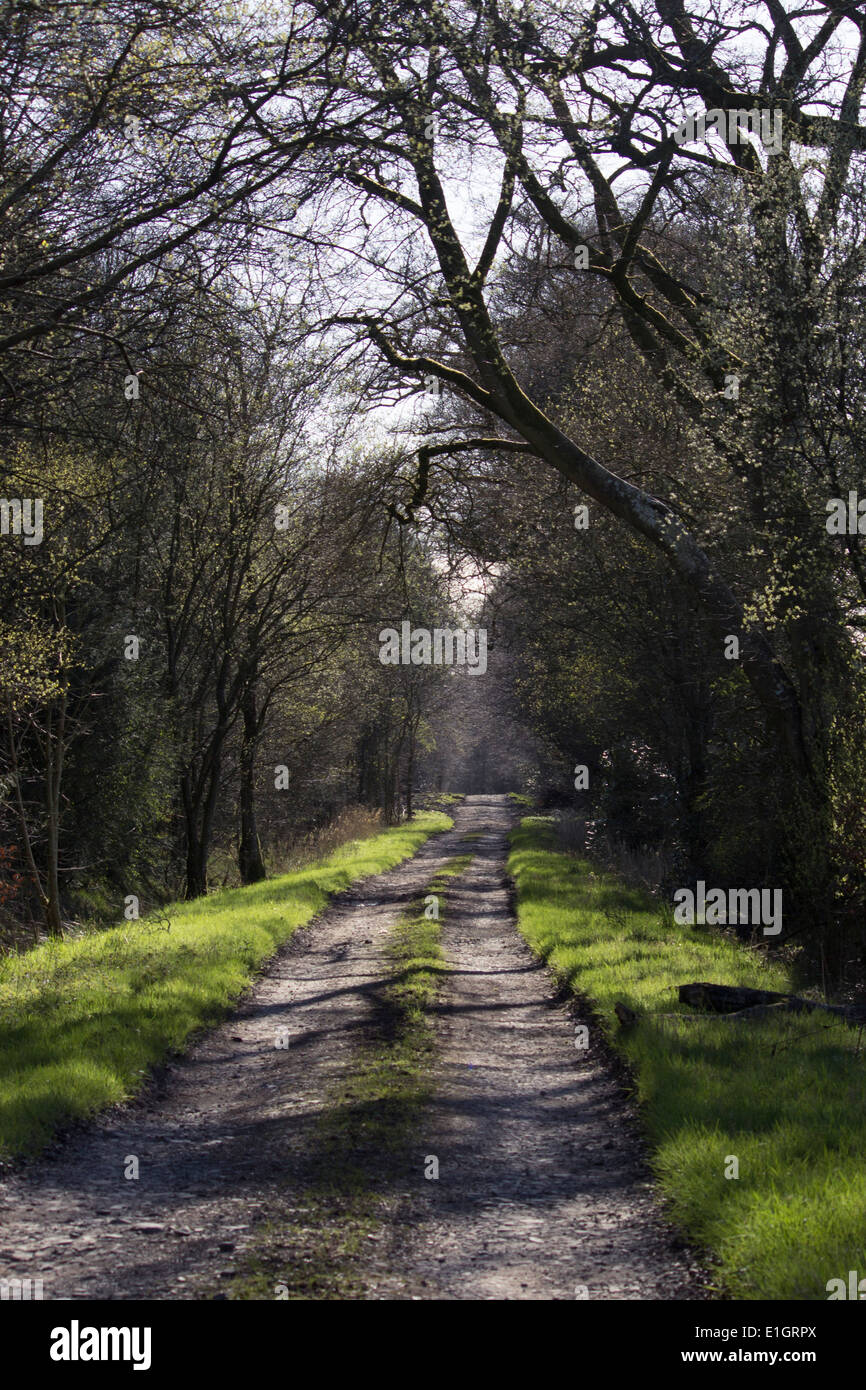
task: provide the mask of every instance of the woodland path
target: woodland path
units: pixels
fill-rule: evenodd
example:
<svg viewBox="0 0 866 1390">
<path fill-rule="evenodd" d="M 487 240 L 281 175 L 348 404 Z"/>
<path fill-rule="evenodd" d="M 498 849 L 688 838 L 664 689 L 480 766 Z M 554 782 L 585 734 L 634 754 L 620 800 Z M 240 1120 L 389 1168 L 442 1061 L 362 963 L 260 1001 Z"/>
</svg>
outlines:
<svg viewBox="0 0 866 1390">
<path fill-rule="evenodd" d="M 433 1015 L 437 1036 L 434 1095 L 383 1209 L 388 1218 L 356 1262 L 361 1297 L 376 1299 L 575 1299 L 584 1285 L 589 1299 L 700 1299 L 702 1278 L 693 1256 L 660 1215 L 623 1085 L 601 1046 L 580 1054 L 573 1045 L 575 1015 L 558 999 L 551 976 L 532 956 L 516 930 L 505 874 L 507 835 L 515 815 L 505 796 L 473 796 L 455 810 L 455 828 L 428 841 L 413 859 L 344 893 L 277 954 L 233 1015 L 160 1072 L 137 1103 L 122 1106 L 62 1139 L 46 1156 L 19 1166 L 0 1185 L 0 1276 L 41 1277 L 49 1299 L 196 1299 L 229 1287 L 259 1226 L 315 1181 L 316 1126 L 329 1093 L 349 1080 L 357 1045 L 366 1038 L 389 966 L 383 950 L 392 924 L 454 855 L 472 853 L 474 862 L 448 886 L 441 941 L 449 966 Z M 438 1158 L 439 1180 L 424 1180 L 425 1159 Z M 130 1155 L 139 1159 L 138 1180 L 123 1177 Z M 274 1048 L 276 1030 L 289 1028 L 289 1048 Z"/>
</svg>

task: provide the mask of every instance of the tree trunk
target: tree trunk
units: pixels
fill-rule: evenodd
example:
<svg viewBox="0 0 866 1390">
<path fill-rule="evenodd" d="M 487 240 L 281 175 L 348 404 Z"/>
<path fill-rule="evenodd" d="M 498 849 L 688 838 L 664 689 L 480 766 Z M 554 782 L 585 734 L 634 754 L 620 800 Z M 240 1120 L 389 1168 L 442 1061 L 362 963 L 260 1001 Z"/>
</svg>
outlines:
<svg viewBox="0 0 866 1390">
<path fill-rule="evenodd" d="M 241 703 L 243 726 L 240 760 L 240 795 L 239 799 L 240 831 L 238 858 L 241 881 L 246 885 L 264 880 L 267 876 L 258 833 L 255 805 L 255 760 L 259 731 L 255 683 L 251 680 L 244 693 Z"/>
<path fill-rule="evenodd" d="M 207 846 L 199 829 L 197 804 L 192 791 L 189 772 L 185 772 L 181 779 L 181 793 L 184 816 L 186 868 L 185 898 L 191 900 L 207 894 Z"/>
<path fill-rule="evenodd" d="M 45 911 L 47 929 L 51 936 L 62 936 L 63 932 L 60 910 L 59 869 L 59 832 L 61 787 L 65 746 L 66 692 L 60 696 L 56 725 L 52 720 L 50 711 L 46 730 L 45 753 L 46 770 L 45 787 L 46 821 L 46 856 Z"/>
<path fill-rule="evenodd" d="M 407 759 L 406 782 L 406 814 L 407 820 L 411 820 L 413 815 L 412 794 L 412 784 L 414 772 L 415 752 L 415 738 L 414 731 L 410 731 Z"/>
<path fill-rule="evenodd" d="M 7 726 L 9 738 L 10 754 L 24 853 L 25 858 L 49 933 L 53 935 L 62 935 L 62 926 L 58 921 L 59 930 L 53 931 L 54 918 L 52 914 L 50 900 L 42 881 L 42 877 L 35 860 L 29 824 L 21 786 L 21 777 L 11 705 L 7 710 Z M 33 935 L 38 943 L 38 929 Z"/>
<path fill-rule="evenodd" d="M 207 850 L 194 828 L 187 824 L 186 886 L 185 894 L 187 901 L 207 895 Z"/>
</svg>

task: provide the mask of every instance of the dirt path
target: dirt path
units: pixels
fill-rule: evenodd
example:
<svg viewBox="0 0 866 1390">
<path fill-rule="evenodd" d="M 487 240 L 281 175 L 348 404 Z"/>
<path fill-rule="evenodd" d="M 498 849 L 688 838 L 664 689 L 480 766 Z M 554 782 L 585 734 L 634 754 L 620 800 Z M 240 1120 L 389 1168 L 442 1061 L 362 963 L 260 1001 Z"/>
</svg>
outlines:
<svg viewBox="0 0 866 1390">
<path fill-rule="evenodd" d="M 451 969 L 437 1010 L 440 1051 L 435 1100 L 423 1129 L 424 1154 L 439 1158 L 439 1179 L 420 1182 L 417 1198 L 402 1209 L 402 1235 L 395 1238 L 391 1255 L 400 1277 L 382 1272 L 369 1282 L 371 1295 L 461 1299 L 575 1299 L 581 1285 L 590 1299 L 676 1299 L 700 1297 L 695 1260 L 659 1217 L 628 1103 L 599 1047 L 581 1055 L 574 1047 L 575 1015 L 558 1001 L 550 974 L 535 960 L 515 928 L 504 873 L 508 829 L 514 820 L 504 798 L 470 798 L 469 814 L 486 832 L 476 845 L 474 863 L 449 892 L 442 941 Z"/>
<path fill-rule="evenodd" d="M 119 1108 L 0 1183 L 0 1276 L 42 1277 L 46 1299 L 194 1298 L 231 1281 L 258 1226 L 309 1173 L 324 1098 L 350 1070 L 356 1046 L 370 1026 L 377 991 L 387 972 L 382 950 L 392 923 L 453 855 L 468 850 L 463 835 L 478 835 L 473 866 L 450 890 L 442 941 L 452 968 L 436 1012 L 441 1044 L 436 1101 L 427 1113 L 417 1152 L 407 1156 L 406 1176 L 388 1202 L 385 1238 L 364 1255 L 364 1296 L 375 1298 L 574 1298 L 577 1284 L 586 1286 L 590 1298 L 685 1298 L 698 1296 L 690 1259 L 658 1218 L 621 1090 L 600 1058 L 583 1057 L 572 1047 L 573 1021 L 563 1006 L 553 1004 L 550 976 L 534 962 L 514 929 L 504 879 L 505 838 L 513 814 L 504 798 L 472 797 L 455 814 L 455 829 L 428 842 L 413 860 L 352 890 L 291 940 L 235 1015 L 169 1068 L 138 1104 Z M 439 1158 L 439 1181 L 425 1181 L 423 1158 Z M 275 1047 L 281 1029 L 288 1029 L 288 1048 Z M 136 1158 L 139 1178 L 124 1177 Z"/>
</svg>

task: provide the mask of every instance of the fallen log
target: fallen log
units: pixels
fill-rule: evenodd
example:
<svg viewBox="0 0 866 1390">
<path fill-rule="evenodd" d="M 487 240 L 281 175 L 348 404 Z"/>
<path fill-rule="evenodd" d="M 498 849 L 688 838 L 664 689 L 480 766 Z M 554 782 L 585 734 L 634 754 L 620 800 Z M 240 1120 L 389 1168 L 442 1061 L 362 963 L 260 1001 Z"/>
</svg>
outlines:
<svg viewBox="0 0 866 1390">
<path fill-rule="evenodd" d="M 795 1012 L 789 1006 L 787 998 L 773 1004 L 760 1004 L 728 1013 L 716 1012 L 687 1014 L 679 1013 L 663 1013 L 639 1014 L 620 1003 L 615 1004 L 615 1012 L 622 1028 L 633 1027 L 640 1020 L 654 1025 L 660 1022 L 688 1023 L 692 1022 L 705 1024 L 710 1021 L 721 1023 L 752 1023 Z M 851 1018 L 842 1013 L 843 1021 L 853 1026 L 866 1027 L 866 1015 L 861 1020 L 853 1010 Z M 832 1007 L 826 1006 L 831 1013 L 836 1012 Z"/>
<path fill-rule="evenodd" d="M 714 1021 L 723 1023 L 736 1022 L 753 1022 L 791 1012 L 784 1003 L 762 1004 L 728 1013 L 717 1013 L 709 1015 L 705 1013 L 695 1014 L 679 1014 L 669 1013 L 652 1015 L 652 1022 L 657 1019 L 703 1023 Z"/>
<path fill-rule="evenodd" d="M 685 1014 L 679 1013 L 655 1013 L 644 1015 L 637 1013 L 621 1003 L 616 1003 L 614 1009 L 622 1027 L 632 1026 L 640 1020 L 647 1021 L 654 1024 L 660 1021 L 687 1022 L 705 1023 L 710 1020 L 706 1013 Z M 714 1021 L 723 1022 L 752 1022 L 790 1012 L 784 1001 L 779 1003 L 754 1005 L 744 1009 L 728 1013 L 715 1012 Z"/>
<path fill-rule="evenodd" d="M 789 1012 L 825 1012 L 841 1018 L 853 1026 L 863 1026 L 866 1022 L 866 1006 L 836 1006 L 821 1003 L 791 994 L 737 986 L 728 986 L 706 982 L 696 982 L 678 986 L 679 1001 L 697 1009 L 730 1016 L 750 1013 L 757 1007 L 765 1006 L 780 1007 Z"/>
</svg>

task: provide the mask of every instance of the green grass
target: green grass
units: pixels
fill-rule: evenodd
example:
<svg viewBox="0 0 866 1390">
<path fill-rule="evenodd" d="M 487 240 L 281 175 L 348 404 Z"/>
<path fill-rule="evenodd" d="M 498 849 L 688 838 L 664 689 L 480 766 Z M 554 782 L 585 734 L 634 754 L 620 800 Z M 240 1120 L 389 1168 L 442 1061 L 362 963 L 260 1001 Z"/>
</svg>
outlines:
<svg viewBox="0 0 866 1390">
<path fill-rule="evenodd" d="M 290 1211 L 264 1225 L 245 1257 L 246 1267 L 231 1284 L 228 1297 L 234 1301 L 271 1298 L 337 1300 L 362 1296 L 363 1255 L 368 1237 L 376 1238 L 384 1218 L 393 1211 L 395 1188 L 407 1185 L 406 1158 L 424 1107 L 431 1098 L 435 1036 L 429 1013 L 446 967 L 440 945 L 440 920 L 425 916 L 425 901 L 430 893 L 439 896 L 440 912 L 448 881 L 471 864 L 471 855 L 454 857 L 428 886 L 419 900 L 393 928 L 386 951 L 390 973 L 379 997 L 373 1036 L 358 1051 L 349 1072 L 327 1098 L 318 1123 L 315 1144 L 316 1185 L 299 1193 L 293 1186 Z"/>
<path fill-rule="evenodd" d="M 426 809 L 431 809 L 445 811 L 464 802 L 466 797 L 466 793 L 453 793 L 442 792 L 428 794 L 422 797 L 422 803 Z"/>
<path fill-rule="evenodd" d="M 0 1157 L 37 1152 L 61 1126 L 133 1095 L 142 1085 L 150 1067 L 183 1047 L 195 1030 L 219 1021 L 248 984 L 256 970 L 300 927 L 326 905 L 330 896 L 358 880 L 391 868 L 416 852 L 429 836 L 454 824 L 445 814 L 427 813 L 408 823 L 341 847 L 320 863 L 247 888 L 231 890 L 166 909 L 171 927 L 155 917 L 65 941 L 43 944 L 29 953 L 0 960 Z"/>
<path fill-rule="evenodd" d="M 655 1171 L 674 1220 L 714 1257 L 719 1292 L 740 1299 L 827 1299 L 826 1282 L 854 1269 L 866 1277 L 866 1058 L 856 1053 L 859 1033 L 824 1015 L 791 1015 L 755 1023 L 733 1023 L 714 1018 L 693 1022 L 660 1019 L 659 1014 L 691 1012 L 677 1003 L 676 985 L 699 980 L 785 990 L 792 988 L 784 967 L 707 929 L 677 925 L 645 896 L 592 869 L 588 862 L 554 849 L 550 821 L 528 817 L 513 834 L 509 867 L 517 886 L 519 926 L 531 948 L 548 963 L 562 982 L 593 1003 L 597 1025 L 630 1065 Z M 617 1000 L 642 1013 L 636 1027 L 620 1030 L 613 1011 Z M 739 1178 L 724 1178 L 729 1155 L 739 1160 Z"/>
</svg>

